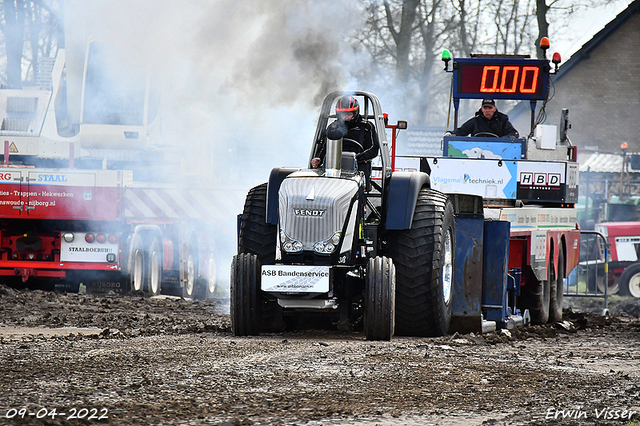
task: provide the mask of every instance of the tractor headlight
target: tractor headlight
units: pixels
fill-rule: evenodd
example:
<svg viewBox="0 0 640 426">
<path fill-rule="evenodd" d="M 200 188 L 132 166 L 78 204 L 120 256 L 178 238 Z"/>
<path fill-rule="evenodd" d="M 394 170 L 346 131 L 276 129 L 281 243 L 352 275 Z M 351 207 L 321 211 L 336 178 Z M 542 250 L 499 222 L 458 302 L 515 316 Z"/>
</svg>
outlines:
<svg viewBox="0 0 640 426">
<path fill-rule="evenodd" d="M 282 248 L 285 252 L 293 254 L 302 252 L 303 248 L 303 244 L 299 241 L 292 239 L 283 231 L 280 232 L 280 237 L 282 244 Z"/>
<path fill-rule="evenodd" d="M 327 255 L 333 253 L 338 245 L 340 241 L 341 236 L 341 232 L 335 232 L 329 239 L 322 241 L 317 242 L 314 246 L 314 251 L 318 254 L 322 254 Z"/>
</svg>

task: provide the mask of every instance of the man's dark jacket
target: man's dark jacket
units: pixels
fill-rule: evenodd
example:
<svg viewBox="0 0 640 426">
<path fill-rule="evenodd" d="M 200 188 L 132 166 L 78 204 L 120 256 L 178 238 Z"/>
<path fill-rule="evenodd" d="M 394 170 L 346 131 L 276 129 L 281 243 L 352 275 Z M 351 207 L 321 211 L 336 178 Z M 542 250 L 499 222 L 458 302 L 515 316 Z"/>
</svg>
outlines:
<svg viewBox="0 0 640 426">
<path fill-rule="evenodd" d="M 380 146 L 377 134 L 374 127 L 370 122 L 363 120 L 358 118 L 345 123 L 347 125 L 348 131 L 344 138 L 353 140 L 358 143 L 359 149 L 355 149 L 356 155 L 356 159 L 361 170 L 364 170 L 363 165 L 375 158 L 378 155 Z M 323 160 L 326 152 L 326 144 L 322 144 L 320 151 L 315 155 Z M 344 151 L 351 151 L 351 147 L 345 147 Z"/>
<path fill-rule="evenodd" d="M 482 132 L 486 132 L 494 134 L 500 137 L 510 137 L 515 138 L 519 136 L 517 131 L 510 122 L 507 115 L 496 110 L 491 119 L 485 119 L 481 109 L 474 116 L 453 132 L 456 136 L 466 136 L 470 134 L 472 136 Z"/>
</svg>

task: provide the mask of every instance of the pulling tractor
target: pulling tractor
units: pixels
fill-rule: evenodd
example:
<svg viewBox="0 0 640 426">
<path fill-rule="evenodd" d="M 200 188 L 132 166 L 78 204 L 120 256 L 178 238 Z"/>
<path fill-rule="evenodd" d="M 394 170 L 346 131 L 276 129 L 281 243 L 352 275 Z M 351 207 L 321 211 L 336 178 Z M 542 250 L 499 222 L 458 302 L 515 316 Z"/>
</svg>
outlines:
<svg viewBox="0 0 640 426">
<path fill-rule="evenodd" d="M 391 128 L 393 139 L 397 129 L 406 128 L 406 121 L 389 126 L 377 96 L 367 92 L 332 92 L 325 99 L 321 107 L 308 168 L 275 168 L 271 171 L 268 182 L 255 187 L 248 192 L 239 227 L 238 254 L 233 257 L 231 272 L 231 322 L 234 335 L 255 335 L 262 331 L 281 330 L 295 318 L 306 313 L 324 313 L 338 326 L 354 326 L 362 322 L 366 339 L 387 341 L 395 334 L 421 336 L 441 335 L 449 332 L 455 297 L 465 297 L 461 273 L 457 291 L 454 287 L 456 263 L 469 261 L 472 252 L 465 249 L 456 260 L 456 222 L 481 215 L 481 197 L 458 194 L 448 195 L 432 188 L 429 174 L 421 171 L 393 171 L 385 127 Z M 364 109 L 362 116 L 373 124 L 380 143 L 380 161 L 369 186 L 363 172 L 356 169 L 355 152 L 342 150 L 354 142 L 326 130 L 337 119 L 332 109 L 338 98 L 348 94 L 360 99 Z M 311 169 L 311 159 L 322 151 L 326 151 L 324 168 Z"/>
</svg>

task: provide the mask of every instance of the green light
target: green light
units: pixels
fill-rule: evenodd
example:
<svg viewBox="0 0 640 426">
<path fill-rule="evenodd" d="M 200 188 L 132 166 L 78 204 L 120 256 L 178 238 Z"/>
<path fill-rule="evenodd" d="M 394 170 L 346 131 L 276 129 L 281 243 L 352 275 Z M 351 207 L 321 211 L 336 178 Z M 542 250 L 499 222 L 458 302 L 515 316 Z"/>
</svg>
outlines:
<svg viewBox="0 0 640 426">
<path fill-rule="evenodd" d="M 442 53 L 442 60 L 444 61 L 448 61 L 452 59 L 450 51 L 445 49 Z"/>
</svg>

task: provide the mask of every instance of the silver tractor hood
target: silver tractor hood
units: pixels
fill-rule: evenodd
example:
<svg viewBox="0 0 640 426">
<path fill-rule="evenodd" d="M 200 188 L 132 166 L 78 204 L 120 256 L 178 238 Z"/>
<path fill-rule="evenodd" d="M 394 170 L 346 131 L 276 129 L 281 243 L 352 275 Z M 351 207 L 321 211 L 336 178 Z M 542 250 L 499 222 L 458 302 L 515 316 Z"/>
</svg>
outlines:
<svg viewBox="0 0 640 426">
<path fill-rule="evenodd" d="M 294 173 L 282 182 L 279 192 L 279 224 L 281 249 L 286 253 L 295 254 L 305 251 L 312 251 L 321 255 L 330 255 L 338 251 L 343 252 L 351 249 L 357 214 L 356 209 L 350 207 L 357 203 L 357 199 L 360 177 L 349 179 L 301 176 L 297 178 Z M 349 235 L 341 235 L 345 228 Z M 338 246 L 344 240 L 343 248 Z M 348 219 L 349 225 L 345 227 L 345 223 Z"/>
</svg>

